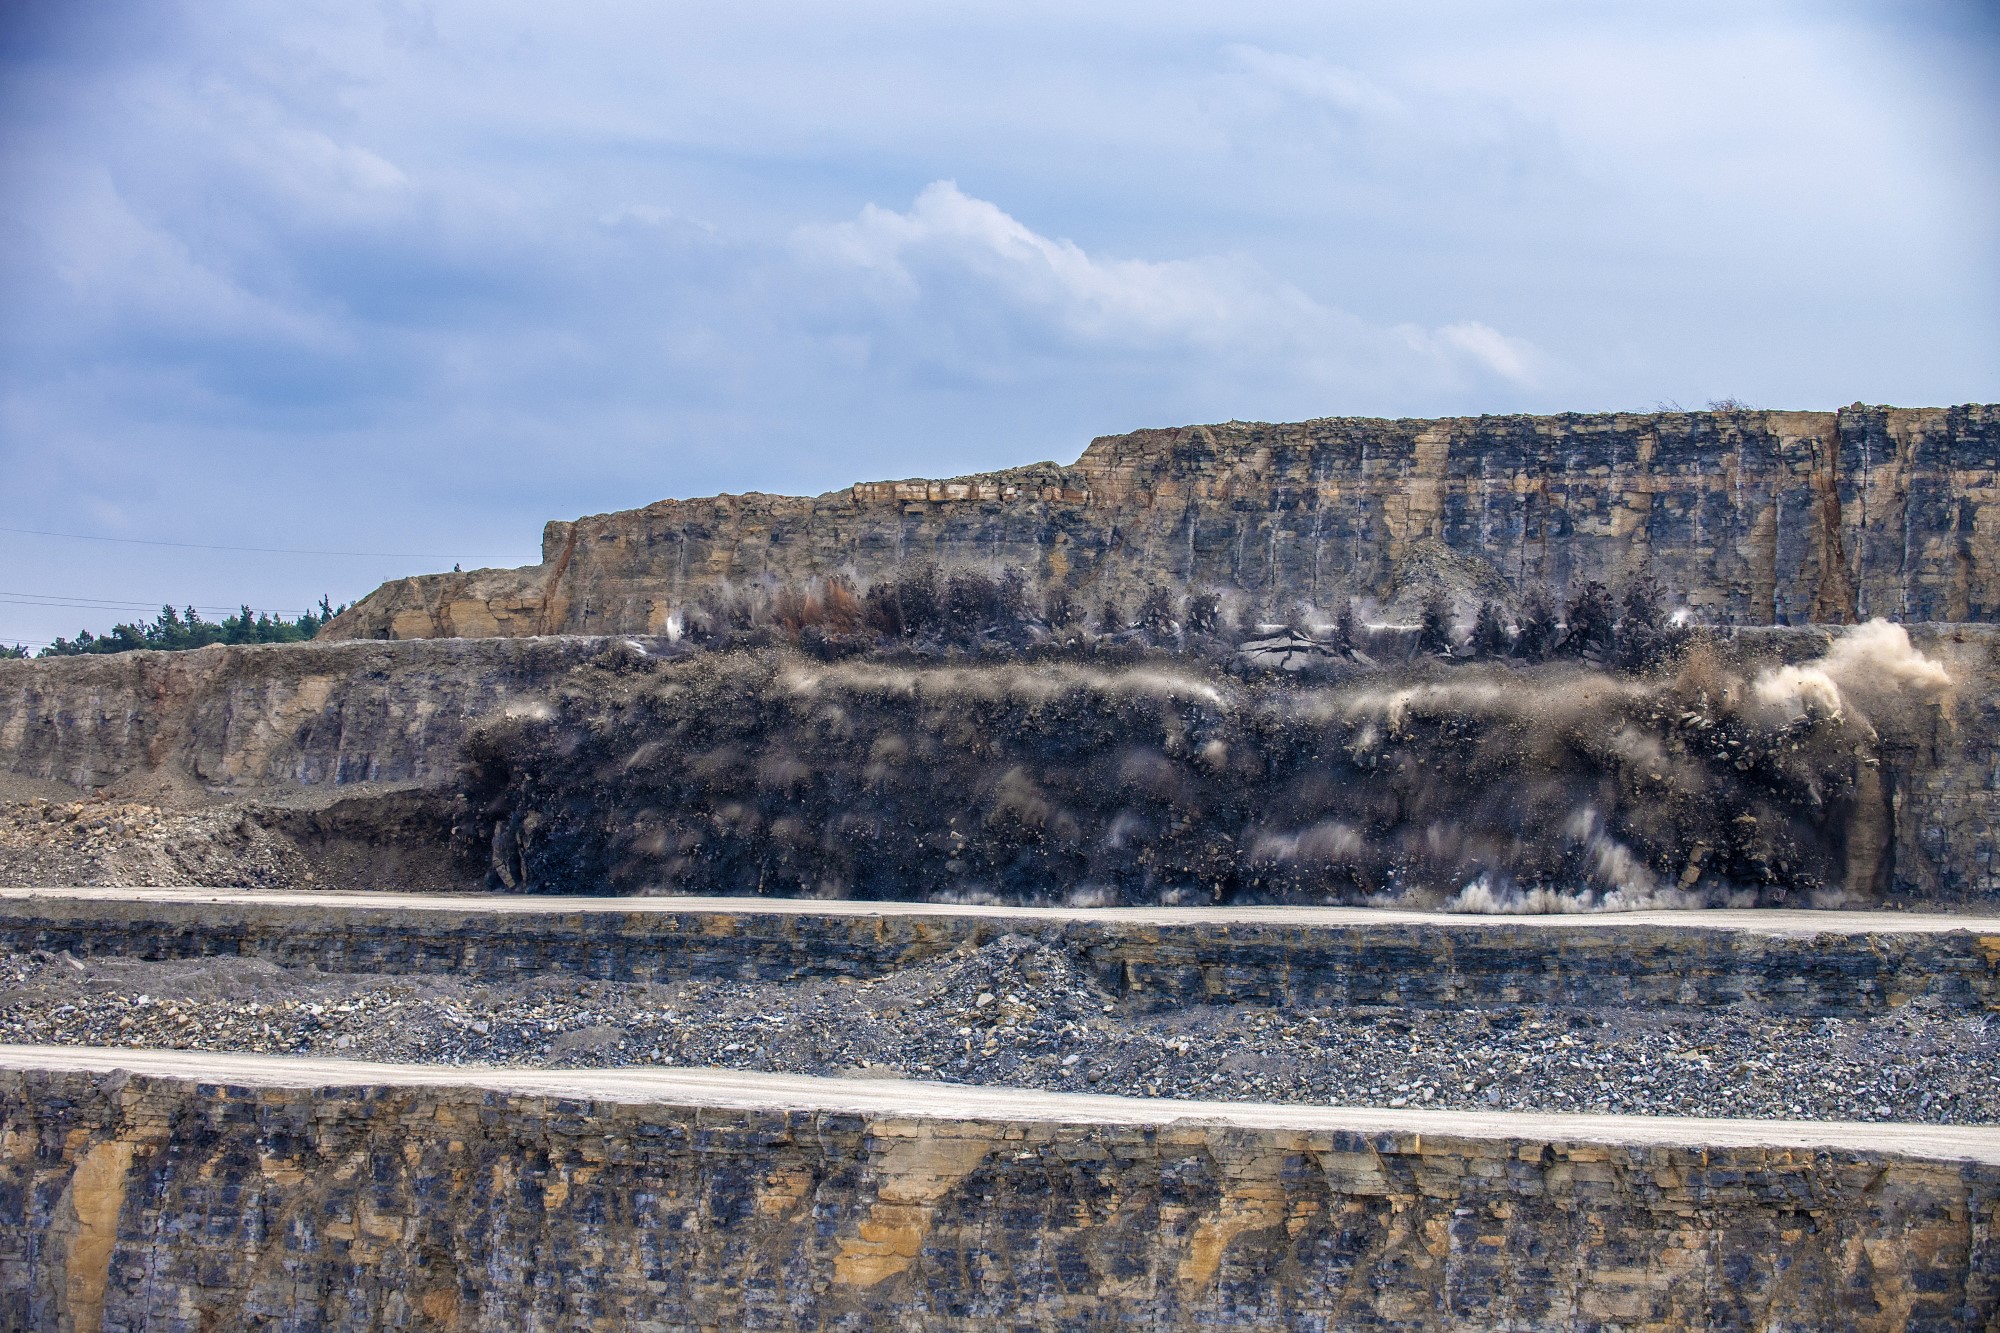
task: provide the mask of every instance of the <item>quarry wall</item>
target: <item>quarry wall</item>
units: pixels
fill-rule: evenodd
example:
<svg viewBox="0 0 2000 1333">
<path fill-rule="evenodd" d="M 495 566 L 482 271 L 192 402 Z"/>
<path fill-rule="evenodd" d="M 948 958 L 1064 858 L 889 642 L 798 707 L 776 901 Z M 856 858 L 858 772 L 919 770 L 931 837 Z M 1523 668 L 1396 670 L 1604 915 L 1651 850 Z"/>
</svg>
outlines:
<svg viewBox="0 0 2000 1333">
<path fill-rule="evenodd" d="M 453 777 L 467 728 L 517 698 L 536 695 L 603 646 L 595 640 L 569 639 L 414 644 L 326 643 L 244 646 L 0 662 L 0 772 L 95 790 L 136 776 L 163 775 L 211 790 L 276 790 L 369 782 L 442 783 Z"/>
<path fill-rule="evenodd" d="M 1559 665 L 1529 670 L 1410 663 L 1314 686 L 1205 674 L 1165 659 L 1108 670 L 1085 659 L 1034 664 L 918 665 L 703 654 L 670 668 L 581 671 L 541 713 L 482 728 L 469 747 L 467 827 L 496 888 L 1075 903 L 1350 902 L 1439 907 L 1458 894 L 1510 902 L 1536 884 L 1567 894 L 1619 895 L 1620 906 L 1681 905 L 1684 891 L 1725 894 L 1732 905 L 1982 902 L 1993 890 L 1992 627 L 1938 627 L 1911 640 L 1884 624 L 1833 637 L 1810 629 L 1744 631 L 1706 661 L 1645 680 Z M 1907 665 L 1949 684 L 1905 690 Z"/>
<path fill-rule="evenodd" d="M 167 788 L 269 801 L 403 783 L 426 792 L 425 839 L 441 847 L 461 818 L 474 883 L 490 861 L 497 886 L 592 892 L 639 889 L 665 876 L 682 892 L 812 892 L 858 856 L 872 877 L 901 876 L 874 897 L 952 894 L 996 867 L 1058 892 L 1105 875 L 1186 874 L 1199 888 L 1243 873 L 1244 840 L 1292 830 L 1302 848 L 1319 820 L 1405 817 L 1369 844 L 1392 861 L 1437 843 L 1422 811 L 1455 818 L 1528 790 L 1506 766 L 1556 744 L 1538 763 L 1572 765 L 1556 805 L 1630 785 L 1633 810 L 1735 830 L 1739 810 L 1777 809 L 1761 775 L 1719 748 L 1690 774 L 1686 818 L 1648 786 L 1653 774 L 1612 752 L 1577 760 L 1578 735 L 1621 736 L 1627 721 L 1585 712 L 1536 722 L 1551 705 L 1508 692 L 1514 676 L 1450 667 L 1413 686 L 1390 675 L 1372 703 L 1414 720 L 1383 727 L 1364 767 L 1347 755 L 1356 738 L 1299 728 L 1292 714 L 1373 699 L 1366 678 L 1344 695 L 1208 684 L 1198 672 L 1166 699 L 1153 666 L 867 667 L 823 671 L 811 690 L 796 688 L 790 659 L 701 653 L 683 662 L 654 657 L 653 675 L 590 665 L 631 651 L 616 639 L 557 638 L 324 643 L 0 662 L 0 774 L 113 793 Z M 1953 684 L 1890 727 L 1851 719 L 1826 772 L 1847 785 L 1846 804 L 1820 813 L 1830 883 L 1850 882 L 1859 899 L 1974 906 L 2000 897 L 2000 631 L 1988 625 L 1913 626 L 1914 647 L 1945 666 Z M 1741 630 L 1723 645 L 1745 663 L 1811 662 L 1835 642 L 1821 629 Z M 1015 826 L 1042 801 L 1059 824 L 1065 783 L 1077 787 L 1077 815 L 1105 823 L 1072 854 Z M 498 794 L 466 785 L 471 741 L 505 768 Z M 370 844 L 361 807 L 300 835 Z M 1565 708 L 1586 696 L 1553 676 L 1538 689 Z M 1159 825 L 1146 844 L 1111 836 L 1141 817 Z M 1504 839 L 1517 811 L 1497 810 L 1479 837 Z M 563 729 L 536 728 L 551 699 L 571 711 Z M 1203 736 L 1226 741 L 1236 758 L 1216 769 Z M 1698 858 L 1675 847 L 1666 882 Z M 367 887 L 360 861 L 337 882 Z M 1767 739 L 1774 754 L 1795 744 L 1788 731 Z M 401 836 L 385 806 L 383 844 Z M 1615 705 L 1623 686 L 1591 685 Z M 713 850 L 677 851 L 694 834 Z M 1554 769 L 1528 774 L 1546 788 Z"/>
<path fill-rule="evenodd" d="M 1712 1141 L 1674 1142 L 1671 1124 L 1624 1142 L 1532 1129 L 1440 1130 L 1338 1126 L 1337 1114 L 1291 1109 L 1292 1120 L 1180 1118 L 1157 1102 L 1065 1121 L 1065 1098 L 1009 1116 L 982 1102 L 951 1118 L 773 1100 L 768 1109 L 477 1086 L 423 1086 L 423 1072 L 356 1065 L 350 1085 L 325 1068 L 306 1086 L 43 1068 L 0 1069 L 0 1322 L 14 1329 L 186 1330 L 249 1325 L 276 1330 L 869 1329 L 1649 1329 L 1954 1330 L 1987 1326 L 2000 1311 L 2000 1170 L 1990 1160 L 1913 1157 L 1839 1141 L 1751 1144 L 1700 1121 Z"/>
<path fill-rule="evenodd" d="M 1689 1008 L 1740 1006 L 1751 1012 L 1844 1017 L 1883 1013 L 1910 1004 L 1973 1012 L 2000 1009 L 2000 934 L 1989 920 L 1967 929 L 1855 928 L 1846 914 L 1745 928 L 1718 924 L 1712 914 L 1684 914 L 1679 921 L 1545 918 L 1532 925 L 1462 916 L 1399 921 L 1378 912 L 1152 912 L 1093 909 L 872 910 L 862 905 L 760 907 L 740 900 L 539 900 L 530 908 L 491 898 L 419 899 L 393 906 L 345 902 L 335 895 L 54 898 L 13 891 L 0 897 L 0 950 L 160 960 L 226 955 L 254 958 L 293 968 L 516 981 L 556 972 L 609 981 L 869 979 L 1013 934 L 1068 954 L 1108 992 L 1140 1008 L 1202 1003 L 1427 1009 L 1521 1004 Z"/>
<path fill-rule="evenodd" d="M 1293 424 L 1233 423 L 1136 432 L 1094 440 L 1072 467 L 1045 464 L 955 479 L 864 483 L 809 499 L 755 493 L 682 500 L 547 525 L 539 566 L 419 576 L 384 585 L 321 632 L 330 639 L 665 632 L 674 612 L 718 584 L 874 577 L 912 559 L 1022 567 L 1039 581 L 1135 602 L 1154 584 L 1236 590 L 1261 603 L 1392 597 L 1442 553 L 1468 564 L 1476 591 L 1504 603 L 1532 589 L 1651 574 L 1707 618 L 1746 624 L 1844 623 L 1879 616 L 1907 621 L 1990 622 L 2000 617 L 2000 406 L 1906 409 L 1857 405 L 1831 413 L 1744 410 L 1391 421 L 1331 418 Z"/>
</svg>

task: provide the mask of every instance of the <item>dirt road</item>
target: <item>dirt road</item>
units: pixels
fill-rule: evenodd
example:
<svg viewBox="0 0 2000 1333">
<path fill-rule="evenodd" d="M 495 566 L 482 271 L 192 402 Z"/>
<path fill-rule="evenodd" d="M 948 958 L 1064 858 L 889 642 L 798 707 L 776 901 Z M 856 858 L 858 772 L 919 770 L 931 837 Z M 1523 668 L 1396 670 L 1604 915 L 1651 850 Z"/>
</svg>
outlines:
<svg viewBox="0 0 2000 1333">
<path fill-rule="evenodd" d="M 1315 1107 L 1266 1103 L 1169 1101 L 891 1080 L 818 1078 L 710 1069 L 570 1070 L 398 1065 L 341 1060 L 76 1047 L 0 1046 L 0 1068 L 109 1071 L 255 1087 L 416 1086 L 473 1087 L 511 1093 L 724 1108 L 847 1112 L 878 1117 L 1114 1124 L 1161 1124 L 1191 1120 L 1253 1128 L 1440 1135 L 1475 1138 L 1644 1145 L 1773 1146 L 1815 1150 L 1889 1152 L 1920 1158 L 2000 1163 L 2000 1128 L 1841 1122 L 1804 1122 Z"/>
<path fill-rule="evenodd" d="M 1486 923 L 1524 924 L 1555 929 L 1609 929 L 1637 925 L 1782 934 L 1971 932 L 2000 935 L 2000 918 L 1882 911 L 1827 911 L 1780 909 L 1715 909 L 1533 915 L 1482 915 L 1348 907 L 1270 906 L 1146 908 L 1077 908 L 735 897 L 605 897 L 374 892 L 313 892 L 195 888 L 48 888 L 0 887 L 0 903 L 38 899 L 76 901 L 247 904 L 334 910 L 345 908 L 525 915 L 716 913 L 734 915 L 812 915 L 846 917 L 969 917 L 1029 921 L 1112 921 L 1133 924 L 1268 924 L 1336 927 L 1393 924 L 1428 924 L 1462 929 Z"/>
</svg>

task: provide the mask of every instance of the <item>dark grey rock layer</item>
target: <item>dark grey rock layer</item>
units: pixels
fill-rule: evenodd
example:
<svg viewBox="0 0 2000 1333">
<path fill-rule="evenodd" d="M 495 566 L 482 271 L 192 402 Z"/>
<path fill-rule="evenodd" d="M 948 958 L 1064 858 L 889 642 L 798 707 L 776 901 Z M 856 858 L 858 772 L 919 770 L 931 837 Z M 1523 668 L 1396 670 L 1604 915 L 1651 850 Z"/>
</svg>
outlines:
<svg viewBox="0 0 2000 1333">
<path fill-rule="evenodd" d="M 1478 1328 L 1936 1330 L 1984 1327 L 2000 1313 L 2000 1168 L 1839 1148 L 1618 1142 L 1194 1122 L 1064 1123 L 1059 1106 L 1034 1119 L 798 1109 L 741 1110 L 455 1087 L 254 1087 L 114 1073 L 6 1070 L 0 1086 L 0 1322 L 17 1329 L 175 1330 L 248 1325 L 274 1330 L 651 1328 L 877 1330 Z"/>
<path fill-rule="evenodd" d="M 281 902 L 115 901 L 53 897 L 0 898 L 0 948 L 15 953 L 66 951 L 80 958 L 176 959 L 234 955 L 326 971 L 516 980 L 552 973 L 615 981 L 868 979 L 1015 935 L 1061 953 L 1108 993 L 1143 1007 L 1246 1003 L 1325 1009 L 1361 1006 L 1430 1009 L 1518 1003 L 1703 1008 L 1742 1004 L 1762 1013 L 1826 1016 L 1874 1015 L 1917 1001 L 1956 1012 L 2000 1009 L 2000 936 L 1969 930 L 1778 932 L 1649 923 L 1490 920 L 1471 915 L 1428 922 L 1326 922 L 1174 921 L 1170 912 L 1135 921 L 1115 913 L 956 913 L 766 910 L 713 903 L 680 908 L 660 899 L 632 912 L 597 905 L 486 913 L 470 898 L 462 906 L 349 907 L 304 895 Z"/>
</svg>

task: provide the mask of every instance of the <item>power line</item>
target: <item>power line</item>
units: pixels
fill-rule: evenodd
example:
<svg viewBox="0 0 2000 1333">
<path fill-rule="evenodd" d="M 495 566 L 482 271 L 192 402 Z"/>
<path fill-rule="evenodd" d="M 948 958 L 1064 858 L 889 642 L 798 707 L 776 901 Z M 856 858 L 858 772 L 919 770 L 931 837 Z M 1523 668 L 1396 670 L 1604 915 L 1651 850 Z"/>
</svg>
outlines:
<svg viewBox="0 0 2000 1333">
<path fill-rule="evenodd" d="M 0 526 L 0 533 L 123 544 L 249 553 L 290 554 L 366 558 L 423 559 L 443 560 L 451 557 L 435 553 L 393 553 L 249 547 L 135 539 L 24 529 Z"/>
<path fill-rule="evenodd" d="M 149 602 L 86 598 L 0 591 L 0 605 L 110 611 L 135 610 L 159 610 L 169 605 L 167 601 Z M 241 610 L 243 605 L 221 606 L 186 603 L 174 608 L 233 614 Z M 300 615 L 305 613 L 293 609 L 252 606 L 251 610 L 263 614 Z"/>
</svg>

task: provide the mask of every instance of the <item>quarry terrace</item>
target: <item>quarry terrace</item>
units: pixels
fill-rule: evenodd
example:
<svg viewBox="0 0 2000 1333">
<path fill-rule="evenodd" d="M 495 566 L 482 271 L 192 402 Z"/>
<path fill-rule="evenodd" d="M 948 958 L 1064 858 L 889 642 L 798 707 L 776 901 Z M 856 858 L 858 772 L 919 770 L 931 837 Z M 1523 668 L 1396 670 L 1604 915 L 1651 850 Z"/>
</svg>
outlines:
<svg viewBox="0 0 2000 1333">
<path fill-rule="evenodd" d="M 970 477 L 861 483 L 817 497 L 715 496 L 548 524 L 539 564 L 393 580 L 301 642 L 0 660 L 0 1326 L 28 1329 L 1968 1329 L 2000 1320 L 2000 407 L 1854 407 L 1831 413 L 1756 410 L 1197 426 L 1095 439 L 1078 459 Z"/>
</svg>

